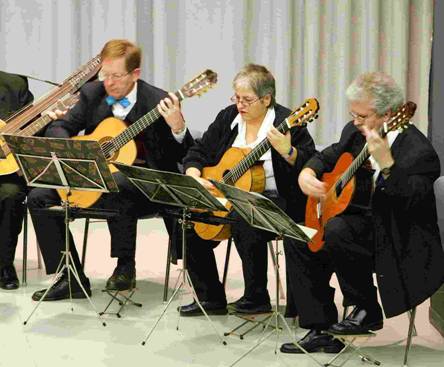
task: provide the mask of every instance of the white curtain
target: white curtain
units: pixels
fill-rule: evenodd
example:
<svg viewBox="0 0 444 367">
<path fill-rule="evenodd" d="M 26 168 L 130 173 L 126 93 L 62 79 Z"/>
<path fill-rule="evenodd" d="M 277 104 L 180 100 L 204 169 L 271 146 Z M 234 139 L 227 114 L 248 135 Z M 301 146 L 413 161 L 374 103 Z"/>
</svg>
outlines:
<svg viewBox="0 0 444 367">
<path fill-rule="evenodd" d="M 228 98 L 232 95 L 231 82 L 236 72 L 246 63 L 251 62 L 267 65 L 276 77 L 278 102 L 294 110 L 308 97 L 318 97 L 321 108 L 318 120 L 309 128 L 318 146 L 325 146 L 338 139 L 341 130 L 348 118 L 348 110 L 344 92 L 351 80 L 363 71 L 381 70 L 391 74 L 405 90 L 407 98 L 417 103 L 418 107 L 414 120 L 423 132 L 427 131 L 429 73 L 432 36 L 433 0 L 139 0 L 0 0 L 0 69 L 61 81 L 75 69 L 98 53 L 105 42 L 112 38 L 128 38 L 143 47 L 143 79 L 166 90 L 175 90 L 202 70 L 209 68 L 219 73 L 218 85 L 201 98 L 193 98 L 183 103 L 185 118 L 192 129 L 205 130 L 219 110 L 230 103 Z M 37 98 L 50 88 L 32 81 L 31 87 Z"/>
</svg>

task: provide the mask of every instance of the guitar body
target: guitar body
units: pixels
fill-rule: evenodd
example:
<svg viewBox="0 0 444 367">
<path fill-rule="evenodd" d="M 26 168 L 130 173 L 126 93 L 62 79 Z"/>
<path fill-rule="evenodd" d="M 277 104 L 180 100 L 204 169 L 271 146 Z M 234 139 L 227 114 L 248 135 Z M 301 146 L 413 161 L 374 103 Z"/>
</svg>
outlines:
<svg viewBox="0 0 444 367">
<path fill-rule="evenodd" d="M 110 116 L 102 121 L 91 134 L 82 136 L 76 136 L 71 139 L 78 140 L 82 140 L 97 141 L 102 146 L 124 131 L 128 126 L 121 120 Z M 132 139 L 129 142 L 109 157 L 106 157 L 109 164 L 110 171 L 114 173 L 118 171 L 116 167 L 111 162 L 116 162 L 131 165 L 135 160 L 137 156 L 137 149 L 136 144 Z M 72 206 L 87 208 L 94 204 L 101 196 L 101 192 L 86 191 L 76 190 L 72 190 L 69 196 L 69 201 Z M 66 190 L 57 190 L 62 200 L 67 200 Z"/>
<path fill-rule="evenodd" d="M 239 148 L 231 148 L 226 151 L 217 165 L 210 167 L 205 167 L 202 171 L 202 177 L 206 179 L 212 179 L 216 181 L 223 182 L 223 178 L 226 173 L 243 159 L 251 150 L 247 148 L 243 149 Z M 256 164 L 244 173 L 234 184 L 235 187 L 246 191 L 263 192 L 265 187 L 265 173 L 261 164 Z M 213 225 L 204 223 L 196 222 L 193 227 L 201 239 L 218 241 L 228 239 L 231 235 L 231 225 Z M 227 216 L 229 212 L 213 212 L 213 216 L 223 217 Z M 224 197 L 221 193 L 217 191 L 215 197 Z M 231 207 L 227 205 L 227 210 Z"/>
<path fill-rule="evenodd" d="M 316 252 L 322 249 L 324 244 L 324 227 L 331 218 L 345 211 L 352 200 L 354 195 L 356 184 L 356 180 L 354 176 L 342 189 L 339 195 L 334 188 L 343 173 L 346 171 L 353 161 L 353 156 L 349 153 L 343 153 L 339 159 L 331 172 L 323 174 L 322 181 L 327 184 L 327 194 L 325 200 L 320 203 L 318 199 L 312 197 L 308 197 L 306 206 L 305 225 L 318 231 L 308 244 L 309 248 L 312 252 Z"/>
<path fill-rule="evenodd" d="M 19 167 L 12 153 L 9 152 L 9 149 L 6 143 L 2 137 L 0 137 L 0 148 L 4 153 L 8 152 L 9 153 L 5 154 L 5 158 L 0 158 L 0 175 L 6 175 L 11 174 L 18 171 Z M 6 123 L 2 120 L 0 120 L 0 132 L 6 125 Z"/>
</svg>

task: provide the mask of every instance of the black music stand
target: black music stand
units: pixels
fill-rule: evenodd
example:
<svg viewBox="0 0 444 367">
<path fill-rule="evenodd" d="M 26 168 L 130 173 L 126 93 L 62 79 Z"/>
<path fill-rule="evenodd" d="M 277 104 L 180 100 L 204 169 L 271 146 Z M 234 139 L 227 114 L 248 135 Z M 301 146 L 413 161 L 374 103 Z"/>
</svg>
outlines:
<svg viewBox="0 0 444 367">
<path fill-rule="evenodd" d="M 115 163 L 115 166 L 151 201 L 171 206 L 175 206 L 180 208 L 182 213 L 179 220 L 182 230 L 182 267 L 173 293 L 161 314 L 148 334 L 142 343 L 144 345 L 155 329 L 181 288 L 185 286 L 195 299 L 201 310 L 224 345 L 226 345 L 226 341 L 218 331 L 200 302 L 195 291 L 192 281 L 188 272 L 186 258 L 186 230 L 192 228 L 192 221 L 196 221 L 196 217 L 189 210 L 194 209 L 210 211 L 227 211 L 227 209 L 199 183 L 194 178 L 180 174 L 144 168 L 136 167 Z M 179 329 L 180 312 L 181 306 L 179 306 L 179 317 L 176 329 Z"/>
<path fill-rule="evenodd" d="M 72 305 L 71 290 L 71 273 L 76 279 L 87 299 L 99 318 L 100 316 L 90 298 L 82 285 L 69 248 L 69 223 L 75 216 L 76 208 L 70 207 L 69 198 L 71 189 L 105 192 L 117 192 L 118 188 L 113 178 L 103 153 L 97 141 L 84 141 L 67 139 L 27 137 L 10 135 L 2 135 L 14 155 L 29 186 L 67 190 L 67 200 L 62 202 L 65 215 L 65 249 L 52 282 L 29 316 L 24 322 L 25 326 L 63 271 L 67 269 L 71 303 Z M 106 326 L 105 322 L 101 323 Z"/>
<path fill-rule="evenodd" d="M 210 180 L 218 190 L 222 192 L 227 200 L 232 204 L 233 208 L 247 223 L 256 228 L 275 233 L 278 239 L 283 239 L 283 237 L 290 237 L 302 242 L 308 242 L 317 231 L 310 228 L 297 225 L 287 214 L 269 199 L 257 193 L 250 193 L 216 181 Z M 280 312 L 280 297 L 279 292 L 280 288 L 279 273 L 279 256 L 281 253 L 278 246 L 278 240 L 276 240 L 274 249 L 275 255 L 276 304 L 271 316 L 263 329 L 262 335 L 260 336 L 255 345 L 229 366 L 233 366 L 254 350 L 263 342 L 273 334 L 276 333 L 275 353 L 277 353 L 277 347 L 281 330 L 280 324 L 281 320 L 293 341 L 305 352 L 306 352 L 296 341 L 289 326 L 284 317 Z M 270 327 L 270 323 L 274 319 L 275 321 L 273 329 L 270 333 L 266 334 L 266 330 Z"/>
<path fill-rule="evenodd" d="M 240 190 L 234 187 L 211 180 L 210 180 L 225 196 L 228 201 L 232 204 L 234 209 L 247 223 L 256 228 L 272 232 L 277 234 L 279 239 L 283 239 L 283 237 L 289 237 L 297 240 L 303 243 L 309 242 L 316 233 L 316 230 L 296 224 L 287 214 L 269 199 L 257 193 L 252 193 Z M 275 268 L 276 290 L 276 305 L 271 317 L 268 321 L 264 328 L 261 336 L 258 340 L 255 345 L 230 365 L 230 367 L 236 364 L 274 333 L 277 333 L 275 348 L 275 355 L 278 347 L 279 335 L 281 330 L 279 320 L 281 320 L 293 342 L 300 349 L 317 364 L 322 367 L 329 366 L 336 366 L 332 363 L 342 354 L 342 351 L 334 356 L 326 363 L 321 362 L 310 353 L 309 353 L 296 341 L 290 328 L 284 317 L 280 312 L 279 307 L 279 257 L 280 253 L 278 245 L 278 240 L 275 241 L 275 258 L 276 264 Z M 361 354 L 361 359 L 366 362 L 379 363 L 369 356 Z M 264 335 L 274 317 L 275 323 L 273 330 L 268 335 Z M 354 348 L 355 353 L 360 349 L 349 344 Z M 349 356 L 339 367 L 349 360 Z"/>
</svg>

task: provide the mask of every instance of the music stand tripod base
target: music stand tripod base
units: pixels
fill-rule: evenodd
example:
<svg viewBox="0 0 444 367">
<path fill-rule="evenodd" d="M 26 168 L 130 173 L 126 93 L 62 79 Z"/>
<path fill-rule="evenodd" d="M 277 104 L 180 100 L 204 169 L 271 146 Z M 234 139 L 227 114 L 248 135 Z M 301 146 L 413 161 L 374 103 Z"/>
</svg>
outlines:
<svg viewBox="0 0 444 367">
<path fill-rule="evenodd" d="M 117 192 L 118 190 L 100 146 L 97 141 L 76 141 L 69 139 L 30 137 L 11 135 L 3 135 L 21 170 L 28 186 L 65 190 L 67 195 L 63 203 L 65 227 L 65 250 L 61 258 L 51 285 L 46 290 L 24 323 L 25 326 L 57 281 L 67 271 L 69 292 L 72 310 L 72 296 L 71 275 L 74 277 L 103 326 L 107 324 L 100 319 L 100 315 L 92 302 L 81 281 L 70 251 L 69 230 L 69 224 L 75 217 L 69 201 L 71 189 L 101 192 Z"/>
<path fill-rule="evenodd" d="M 176 288 L 153 326 L 146 337 L 141 344 L 145 345 L 172 302 L 183 287 L 191 293 L 203 314 L 222 343 L 226 345 L 225 339 L 217 329 L 205 310 L 202 305 L 197 295 L 188 271 L 186 257 L 187 252 L 186 247 L 186 233 L 191 228 L 193 219 L 190 210 L 196 209 L 210 211 L 226 211 L 226 208 L 192 177 L 170 172 L 156 170 L 138 167 L 134 167 L 122 164 L 116 164 L 116 167 L 151 201 L 170 206 L 180 207 L 181 215 L 179 221 L 182 231 L 182 264 Z M 176 329 L 179 329 L 180 313 L 180 307 L 179 309 L 179 316 Z"/>
</svg>

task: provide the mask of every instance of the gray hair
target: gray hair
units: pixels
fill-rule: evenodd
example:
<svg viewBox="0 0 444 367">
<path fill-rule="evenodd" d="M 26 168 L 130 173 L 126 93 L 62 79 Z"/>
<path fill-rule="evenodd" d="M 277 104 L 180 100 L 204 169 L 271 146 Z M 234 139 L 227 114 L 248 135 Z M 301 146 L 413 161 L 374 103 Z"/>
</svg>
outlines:
<svg viewBox="0 0 444 367">
<path fill-rule="evenodd" d="M 346 95 L 349 101 L 362 101 L 370 99 L 372 102 L 377 115 L 382 116 L 389 111 L 394 112 L 400 108 L 404 101 L 403 92 L 392 77 L 382 72 L 368 72 L 358 76 L 349 86 L 346 91 Z"/>
<path fill-rule="evenodd" d="M 249 64 L 245 66 L 238 72 L 233 81 L 233 89 L 240 83 L 246 83 L 254 92 L 259 98 L 266 96 L 268 93 L 271 97 L 270 107 L 276 105 L 275 94 L 276 92 L 275 87 L 275 81 L 274 77 L 269 70 L 265 67 L 261 65 L 253 64 Z"/>
</svg>

